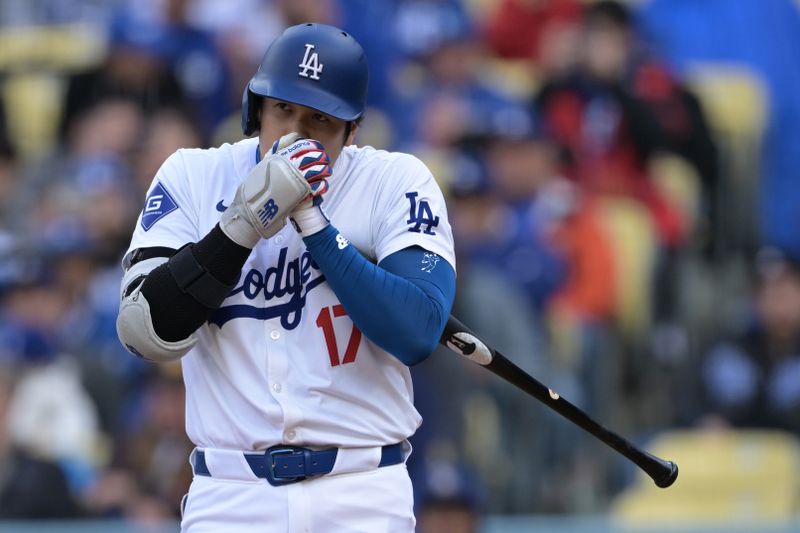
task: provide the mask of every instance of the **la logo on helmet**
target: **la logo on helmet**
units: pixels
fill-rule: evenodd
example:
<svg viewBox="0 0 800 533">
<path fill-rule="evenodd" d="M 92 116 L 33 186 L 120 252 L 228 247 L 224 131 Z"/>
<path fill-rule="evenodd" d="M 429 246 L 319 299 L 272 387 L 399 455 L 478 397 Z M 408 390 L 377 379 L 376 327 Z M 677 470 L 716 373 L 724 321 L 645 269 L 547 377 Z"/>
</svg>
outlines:
<svg viewBox="0 0 800 533">
<path fill-rule="evenodd" d="M 323 69 L 323 64 L 319 63 L 318 53 L 314 51 L 315 45 L 306 43 L 305 46 L 305 53 L 302 62 L 298 65 L 302 70 L 298 72 L 298 75 L 304 77 L 315 80 L 320 80 L 319 75 Z"/>
</svg>

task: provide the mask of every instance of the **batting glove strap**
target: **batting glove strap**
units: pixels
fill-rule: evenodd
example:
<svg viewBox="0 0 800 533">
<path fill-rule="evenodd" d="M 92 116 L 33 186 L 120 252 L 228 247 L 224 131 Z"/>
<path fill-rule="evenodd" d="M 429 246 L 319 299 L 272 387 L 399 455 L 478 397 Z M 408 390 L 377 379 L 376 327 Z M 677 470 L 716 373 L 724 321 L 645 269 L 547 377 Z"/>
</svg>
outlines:
<svg viewBox="0 0 800 533">
<path fill-rule="evenodd" d="M 316 196 L 311 200 L 305 202 L 299 207 L 295 209 L 291 215 L 290 219 L 295 229 L 303 238 L 317 233 L 327 227 L 330 223 L 321 206 L 321 196 Z"/>
</svg>

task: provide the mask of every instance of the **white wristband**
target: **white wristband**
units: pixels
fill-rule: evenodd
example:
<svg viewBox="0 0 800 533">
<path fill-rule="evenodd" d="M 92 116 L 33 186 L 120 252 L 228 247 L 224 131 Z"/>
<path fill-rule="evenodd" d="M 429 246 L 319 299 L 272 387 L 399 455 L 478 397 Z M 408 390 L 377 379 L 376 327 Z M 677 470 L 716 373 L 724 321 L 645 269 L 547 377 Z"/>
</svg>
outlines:
<svg viewBox="0 0 800 533">
<path fill-rule="evenodd" d="M 291 214 L 291 219 L 295 228 L 302 237 L 306 237 L 314 234 L 320 231 L 329 225 L 329 221 L 322 210 L 320 206 L 308 205 L 310 206 L 297 209 Z"/>
</svg>

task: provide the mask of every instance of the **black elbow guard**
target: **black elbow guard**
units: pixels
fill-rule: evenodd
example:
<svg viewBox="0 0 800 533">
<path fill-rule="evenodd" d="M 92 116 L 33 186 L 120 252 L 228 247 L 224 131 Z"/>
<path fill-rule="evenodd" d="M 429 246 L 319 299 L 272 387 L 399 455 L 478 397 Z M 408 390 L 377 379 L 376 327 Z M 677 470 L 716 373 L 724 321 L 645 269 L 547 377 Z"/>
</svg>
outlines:
<svg viewBox="0 0 800 533">
<path fill-rule="evenodd" d="M 194 244 L 188 244 L 181 248 L 167 263 L 167 267 L 179 289 L 182 293 L 190 296 L 205 308 L 212 310 L 218 308 L 233 286 L 224 284 L 213 276 L 204 266 L 200 264 L 192 251 Z"/>
</svg>

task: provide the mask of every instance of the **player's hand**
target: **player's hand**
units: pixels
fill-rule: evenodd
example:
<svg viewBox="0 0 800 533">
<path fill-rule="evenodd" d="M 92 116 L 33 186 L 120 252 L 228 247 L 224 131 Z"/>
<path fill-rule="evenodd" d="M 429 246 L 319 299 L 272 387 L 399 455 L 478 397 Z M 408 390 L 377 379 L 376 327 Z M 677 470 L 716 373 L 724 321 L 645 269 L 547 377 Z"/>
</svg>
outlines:
<svg viewBox="0 0 800 533">
<path fill-rule="evenodd" d="M 273 146 L 274 151 L 257 164 L 238 187 L 234 199 L 226 211 L 221 216 L 219 225 L 223 232 L 236 243 L 247 248 L 253 248 L 261 238 L 269 238 L 285 226 L 285 219 L 299 203 L 309 197 L 324 191 L 327 186 L 325 179 L 330 173 L 327 154 L 322 160 L 306 161 L 304 156 L 311 156 L 313 151 L 320 151 L 306 140 L 299 141 L 296 132 L 283 137 Z M 307 152 L 306 147 L 315 148 Z"/>
<path fill-rule="evenodd" d="M 330 159 L 323 146 L 319 141 L 302 138 L 296 133 L 291 133 L 282 137 L 273 144 L 270 153 L 278 155 L 285 158 L 293 164 L 302 174 L 311 188 L 311 192 L 305 200 L 309 202 L 315 199 L 319 202 L 327 190 L 329 185 L 327 179 L 332 173 L 330 165 Z"/>
<path fill-rule="evenodd" d="M 329 183 L 327 179 L 331 174 L 330 159 L 322 144 L 312 139 L 298 139 L 293 143 L 285 148 L 281 147 L 284 137 L 273 145 L 273 153 L 286 155 L 305 176 L 311 188 L 310 194 L 291 211 L 290 218 L 296 230 L 304 237 L 313 234 L 327 226 L 329 222 L 321 208 L 323 196 L 329 189 Z"/>
</svg>

